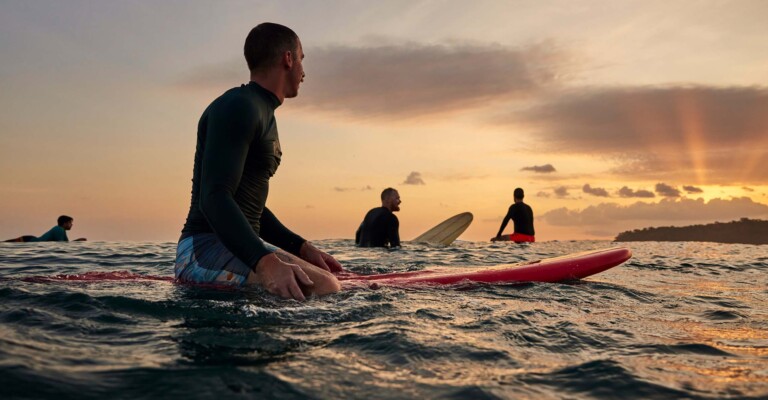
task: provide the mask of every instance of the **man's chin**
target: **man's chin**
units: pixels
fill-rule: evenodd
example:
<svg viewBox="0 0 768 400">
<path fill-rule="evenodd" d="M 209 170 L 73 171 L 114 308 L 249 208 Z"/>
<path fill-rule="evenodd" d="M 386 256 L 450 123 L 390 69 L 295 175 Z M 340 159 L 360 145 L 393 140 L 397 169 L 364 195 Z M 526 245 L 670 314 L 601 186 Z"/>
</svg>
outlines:
<svg viewBox="0 0 768 400">
<path fill-rule="evenodd" d="M 285 96 L 285 98 L 294 98 L 298 96 L 298 87 L 295 91 L 287 93 Z"/>
</svg>

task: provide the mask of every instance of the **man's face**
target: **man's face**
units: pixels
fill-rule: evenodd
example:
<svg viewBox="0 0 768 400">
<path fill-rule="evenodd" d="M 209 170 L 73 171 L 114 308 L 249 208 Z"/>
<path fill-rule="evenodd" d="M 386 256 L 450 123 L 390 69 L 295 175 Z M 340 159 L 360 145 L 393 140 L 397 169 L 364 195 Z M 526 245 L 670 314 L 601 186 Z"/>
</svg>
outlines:
<svg viewBox="0 0 768 400">
<path fill-rule="evenodd" d="M 398 211 L 400 210 L 399 205 L 401 204 L 401 200 L 398 192 L 395 191 L 388 197 L 385 206 L 393 212 Z"/>
<path fill-rule="evenodd" d="M 66 222 L 63 224 L 63 228 L 66 230 L 71 230 L 71 229 L 73 225 L 73 221 L 68 221 L 70 222 Z"/>
<path fill-rule="evenodd" d="M 303 82 L 305 75 L 303 67 L 304 52 L 300 40 L 297 38 L 297 47 L 296 54 L 293 55 L 293 60 L 288 79 L 288 83 L 285 98 L 291 98 L 296 97 L 298 94 L 300 84 Z"/>
</svg>

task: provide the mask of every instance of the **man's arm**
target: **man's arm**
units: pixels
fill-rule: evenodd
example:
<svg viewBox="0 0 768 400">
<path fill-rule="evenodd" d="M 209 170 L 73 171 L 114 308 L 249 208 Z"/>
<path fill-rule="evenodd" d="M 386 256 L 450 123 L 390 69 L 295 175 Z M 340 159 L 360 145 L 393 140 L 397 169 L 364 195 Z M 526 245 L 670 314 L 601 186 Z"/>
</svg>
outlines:
<svg viewBox="0 0 768 400">
<path fill-rule="evenodd" d="M 66 231 L 63 227 L 57 226 L 52 233 L 53 233 L 52 238 L 51 240 L 55 241 L 59 241 L 68 242 L 69 240 Z"/>
<path fill-rule="evenodd" d="M 263 256 L 271 253 L 257 236 L 233 197 L 241 179 L 250 144 L 253 140 L 260 121 L 248 99 L 234 98 L 209 110 L 205 149 L 202 156 L 202 164 L 200 188 L 200 208 L 211 227 L 226 248 L 247 265 L 256 265 Z"/>
<path fill-rule="evenodd" d="M 355 243 L 356 245 L 360 245 L 361 237 L 361 232 L 363 227 L 363 223 L 361 223 L 357 230 L 355 234 Z"/>
<path fill-rule="evenodd" d="M 390 247 L 400 247 L 401 245 L 399 235 L 399 221 L 397 217 L 393 214 L 392 219 L 389 224 L 389 228 L 388 237 L 390 243 Z"/>
<path fill-rule="evenodd" d="M 343 270 L 340 263 L 327 253 L 323 252 L 315 247 L 308 241 L 293 232 L 283 225 L 271 211 L 265 207 L 260 220 L 260 236 L 266 241 L 275 245 L 291 254 L 295 255 L 308 262 L 327 271 L 335 272 L 339 272 Z"/>
<path fill-rule="evenodd" d="M 497 238 L 501 236 L 509 221 L 512 217 L 511 215 L 512 213 L 512 207 L 508 210 L 508 212 L 503 220 L 499 230 L 496 236 L 495 237 Z"/>
<path fill-rule="evenodd" d="M 282 224 L 272 212 L 265 206 L 260 219 L 260 236 L 268 242 L 290 253 L 298 256 L 302 245 L 306 240 L 293 232 Z"/>
</svg>

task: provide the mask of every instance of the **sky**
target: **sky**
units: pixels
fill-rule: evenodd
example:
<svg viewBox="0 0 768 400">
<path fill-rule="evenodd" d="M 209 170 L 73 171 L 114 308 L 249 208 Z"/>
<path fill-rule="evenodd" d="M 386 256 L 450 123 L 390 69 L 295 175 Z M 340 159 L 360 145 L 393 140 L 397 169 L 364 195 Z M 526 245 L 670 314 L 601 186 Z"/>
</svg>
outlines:
<svg viewBox="0 0 768 400">
<path fill-rule="evenodd" d="M 469 210 L 475 220 L 460 240 L 483 241 L 495 235 L 518 186 L 526 190 L 525 202 L 534 209 L 537 241 L 612 239 L 621 231 L 653 226 L 681 226 L 747 218 L 768 219 L 768 8 L 764 0 L 642 1 L 330 1 L 30 1 L 2 0 L 0 12 L 0 239 L 47 232 L 61 213 L 76 218 L 70 237 L 101 241 L 176 241 L 188 212 L 197 122 L 205 107 L 225 90 L 249 81 L 241 47 L 249 30 L 262 21 L 289 25 L 302 38 L 306 78 L 296 99 L 288 99 L 276 112 L 283 154 L 282 164 L 272 180 L 267 204 L 286 226 L 310 240 L 351 238 L 367 210 L 380 205 L 379 192 L 390 186 L 401 194 L 400 235 L 406 241 L 453 215 Z"/>
</svg>

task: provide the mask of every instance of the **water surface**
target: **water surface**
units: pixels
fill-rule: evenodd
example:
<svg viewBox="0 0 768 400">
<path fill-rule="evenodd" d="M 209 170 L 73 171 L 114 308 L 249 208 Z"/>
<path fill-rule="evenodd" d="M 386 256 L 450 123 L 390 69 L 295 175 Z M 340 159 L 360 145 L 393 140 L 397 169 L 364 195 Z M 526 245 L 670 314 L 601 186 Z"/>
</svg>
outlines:
<svg viewBox="0 0 768 400">
<path fill-rule="evenodd" d="M 252 398 L 468 399 L 547 398 L 767 398 L 768 392 L 768 246 L 681 242 L 641 242 L 620 244 L 632 248 L 634 256 L 628 263 L 576 283 L 524 283 L 443 287 L 356 289 L 302 302 L 278 299 L 259 290 L 225 290 L 177 285 L 165 280 L 173 274 L 174 243 L 0 243 L 0 395 L 4 398 Z M 336 256 L 351 272 L 370 273 L 417 270 L 432 266 L 478 266 L 526 261 L 618 245 L 599 241 L 547 242 L 526 245 L 462 242 L 444 248 L 406 243 L 404 250 L 358 249 L 348 240 L 325 240 L 316 244 Z M 71 281 L 46 279 L 58 275 L 118 271 L 163 279 Z"/>
</svg>

